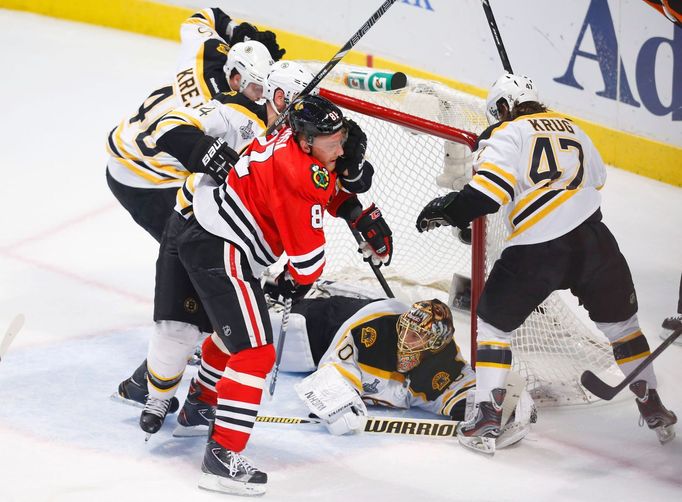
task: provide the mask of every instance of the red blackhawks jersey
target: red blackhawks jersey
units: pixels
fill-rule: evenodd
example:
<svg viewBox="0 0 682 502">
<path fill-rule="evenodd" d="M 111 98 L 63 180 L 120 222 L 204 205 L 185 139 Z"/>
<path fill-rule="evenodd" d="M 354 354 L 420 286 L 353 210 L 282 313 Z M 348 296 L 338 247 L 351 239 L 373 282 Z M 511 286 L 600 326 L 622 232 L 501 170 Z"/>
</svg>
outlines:
<svg viewBox="0 0 682 502">
<path fill-rule="evenodd" d="M 299 284 L 311 284 L 321 275 L 325 262 L 325 237 L 323 229 L 323 215 L 326 207 L 336 192 L 336 172 L 330 172 L 313 157 L 302 151 L 293 137 L 291 129 L 287 128 L 280 133 L 267 139 L 256 138 L 230 173 L 225 184 L 217 187 L 209 176 L 193 175 L 184 188 L 191 184 L 194 192 L 192 198 L 194 215 L 204 229 L 233 243 L 246 254 L 255 277 L 261 275 L 264 269 L 277 261 L 284 252 L 289 257 L 289 272 Z"/>
</svg>

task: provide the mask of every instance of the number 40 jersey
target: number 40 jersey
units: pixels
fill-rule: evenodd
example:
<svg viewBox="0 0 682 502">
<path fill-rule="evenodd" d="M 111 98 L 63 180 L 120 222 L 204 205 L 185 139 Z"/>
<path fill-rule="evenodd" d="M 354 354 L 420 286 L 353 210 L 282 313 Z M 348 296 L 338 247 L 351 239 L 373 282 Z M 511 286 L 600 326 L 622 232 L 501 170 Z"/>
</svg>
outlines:
<svg viewBox="0 0 682 502">
<path fill-rule="evenodd" d="M 601 206 L 601 197 L 599 191 L 606 181 L 606 171 L 602 159 L 589 137 L 572 121 L 556 113 L 547 112 L 521 116 L 513 120 L 493 125 L 481 135 L 474 157 L 474 176 L 468 185 L 501 205 L 506 205 L 505 222 L 509 231 L 508 245 L 532 244 L 548 241 L 566 234 L 578 226 Z"/>
</svg>

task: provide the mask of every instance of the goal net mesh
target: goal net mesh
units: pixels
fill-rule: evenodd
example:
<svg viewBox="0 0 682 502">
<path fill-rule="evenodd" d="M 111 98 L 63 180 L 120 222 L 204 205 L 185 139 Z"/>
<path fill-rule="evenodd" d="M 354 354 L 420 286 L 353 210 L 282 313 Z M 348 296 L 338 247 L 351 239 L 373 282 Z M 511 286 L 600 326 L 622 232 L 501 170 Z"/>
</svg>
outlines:
<svg viewBox="0 0 682 502">
<path fill-rule="evenodd" d="M 434 198 L 461 187 L 461 176 L 453 180 L 453 173 L 466 172 L 470 179 L 471 163 L 471 137 L 487 128 L 482 99 L 435 82 L 408 76 L 407 86 L 396 91 L 373 92 L 348 87 L 343 79 L 351 72 L 372 72 L 376 69 L 340 64 L 321 82 L 322 93 L 340 105 L 346 116 L 356 121 L 368 137 L 366 157 L 376 168 L 372 188 L 360 197 L 364 207 L 373 202 L 381 209 L 393 233 L 394 252 L 391 264 L 381 270 L 397 297 L 409 304 L 436 290 L 447 299 L 455 275 L 472 277 L 472 247 L 458 239 L 459 230 L 450 228 L 419 234 L 415 226 L 416 218 L 425 204 Z M 603 335 L 588 328 L 558 294 L 554 293 L 537 309 L 515 333 L 512 340 L 514 367 L 527 381 L 528 389 L 539 404 L 548 405 L 585 403 L 596 399 L 579 384 L 580 375 L 587 368 L 606 378 L 620 376 L 607 340 Z M 324 225 L 328 241 L 325 277 L 377 289 L 377 294 L 383 294 L 370 268 L 357 252 L 357 245 L 346 223 L 340 219 L 327 217 Z M 481 261 L 485 277 L 504 248 L 507 232 L 502 212 L 486 217 L 485 255 Z M 386 120 L 371 105 L 400 113 L 396 124 Z M 305 62 L 314 73 L 321 69 L 322 63 Z M 346 99 L 341 104 L 335 94 L 343 95 Z M 468 132 L 469 137 L 460 135 L 457 130 Z M 421 119 L 428 121 L 426 130 Z"/>
</svg>

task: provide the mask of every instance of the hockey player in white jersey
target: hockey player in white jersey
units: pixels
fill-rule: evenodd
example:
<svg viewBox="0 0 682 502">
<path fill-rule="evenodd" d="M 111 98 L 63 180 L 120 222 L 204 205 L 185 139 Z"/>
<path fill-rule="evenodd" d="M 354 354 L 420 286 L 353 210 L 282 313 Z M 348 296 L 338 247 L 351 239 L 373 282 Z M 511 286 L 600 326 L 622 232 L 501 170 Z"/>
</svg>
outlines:
<svg viewBox="0 0 682 502">
<path fill-rule="evenodd" d="M 217 94 L 233 90 L 242 92 L 254 100 L 261 99 L 263 81 L 268 69 L 264 66 L 282 58 L 285 51 L 279 47 L 273 32 L 261 32 L 249 23 L 238 24 L 217 7 L 198 11 L 181 25 L 181 47 L 172 82 L 151 92 L 134 114 L 121 121 L 109 134 L 107 148 L 110 155 L 106 175 L 110 190 L 138 224 L 159 242 L 167 218 L 172 211 L 175 199 L 175 188 L 181 186 L 188 173 L 181 165 L 158 150 L 151 137 L 159 119 L 173 109 L 183 106 L 195 108 L 207 102 Z M 230 48 L 244 41 L 260 42 L 267 50 L 266 54 L 249 44 L 234 52 Z"/>
<path fill-rule="evenodd" d="M 149 139 L 157 148 L 156 158 L 165 158 L 174 163 L 177 173 L 183 173 L 182 188 L 170 188 L 180 212 L 189 213 L 195 179 L 188 176 L 194 171 L 205 171 L 220 181 L 226 174 L 225 166 L 230 165 L 239 158 L 237 152 L 265 130 L 266 126 L 312 78 L 312 74 L 296 62 L 281 61 L 272 66 L 263 67 L 254 75 L 256 65 L 248 66 L 249 61 L 266 61 L 267 51 L 259 42 L 243 42 L 235 45 L 230 53 L 245 54 L 250 56 L 235 58 L 236 64 L 244 65 L 244 79 L 254 80 L 265 74 L 258 86 L 265 89 L 266 105 L 259 105 L 240 93 L 233 91 L 217 95 L 215 99 L 196 109 L 189 107 L 180 107 L 159 118 L 154 129 L 150 132 Z M 146 361 L 143 361 L 131 376 L 119 384 L 117 396 L 132 402 L 143 404 L 147 395 L 146 376 Z M 207 163 L 202 162 L 210 152 L 212 161 Z M 177 400 L 173 400 L 171 410 L 177 410 Z M 222 174 L 215 171 L 217 164 L 221 166 Z M 253 56 L 259 52 L 263 55 L 258 60 Z M 251 51 L 242 50 L 244 46 Z M 263 96 L 263 90 L 258 95 Z"/>
<path fill-rule="evenodd" d="M 649 354 L 649 346 L 638 324 L 636 295 L 629 268 L 612 234 L 602 222 L 600 190 L 606 181 L 605 167 L 597 150 L 586 134 L 568 118 L 549 111 L 540 102 L 533 82 L 526 77 L 506 73 L 494 83 L 488 95 L 486 112 L 491 126 L 480 135 L 474 155 L 475 177 L 461 190 L 430 201 L 417 218 L 417 230 L 424 233 L 444 224 L 466 228 L 473 219 L 505 208 L 509 233 L 506 248 L 493 266 L 479 301 L 478 322 L 476 417 L 460 426 L 458 435 L 462 444 L 485 451 L 493 451 L 500 432 L 501 403 L 505 396 L 504 383 L 512 361 L 511 335 L 553 290 L 569 289 L 581 302 L 597 326 L 610 340 L 616 362 L 627 375 Z M 641 378 L 631 384 L 641 416 L 662 442 L 672 439 L 676 415 L 665 408 L 659 398 L 654 370 L 650 364 L 641 374 Z"/>
</svg>

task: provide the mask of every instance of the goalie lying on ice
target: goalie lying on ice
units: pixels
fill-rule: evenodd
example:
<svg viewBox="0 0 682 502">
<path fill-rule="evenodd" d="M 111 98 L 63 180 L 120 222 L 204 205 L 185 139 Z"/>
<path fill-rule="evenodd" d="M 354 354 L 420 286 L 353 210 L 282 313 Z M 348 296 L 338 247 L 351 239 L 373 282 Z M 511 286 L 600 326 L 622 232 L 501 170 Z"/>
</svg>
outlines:
<svg viewBox="0 0 682 502">
<path fill-rule="evenodd" d="M 281 371 L 314 372 L 296 385 L 297 393 L 311 411 L 322 419 L 330 432 L 337 435 L 363 431 L 367 417 L 366 404 L 406 409 L 416 407 L 460 421 L 465 418 L 467 394 L 475 388 L 475 372 L 462 356 L 454 338 L 454 329 L 451 310 L 439 300 L 420 301 L 409 307 L 395 299 L 373 300 L 333 296 L 329 298 L 304 299 L 295 304 L 290 315 L 280 367 Z M 520 401 L 509 404 L 517 407 L 507 427 L 515 443 L 528 432 L 534 409 L 530 395 L 523 390 Z M 275 335 L 279 333 L 280 315 L 270 311 Z"/>
</svg>

